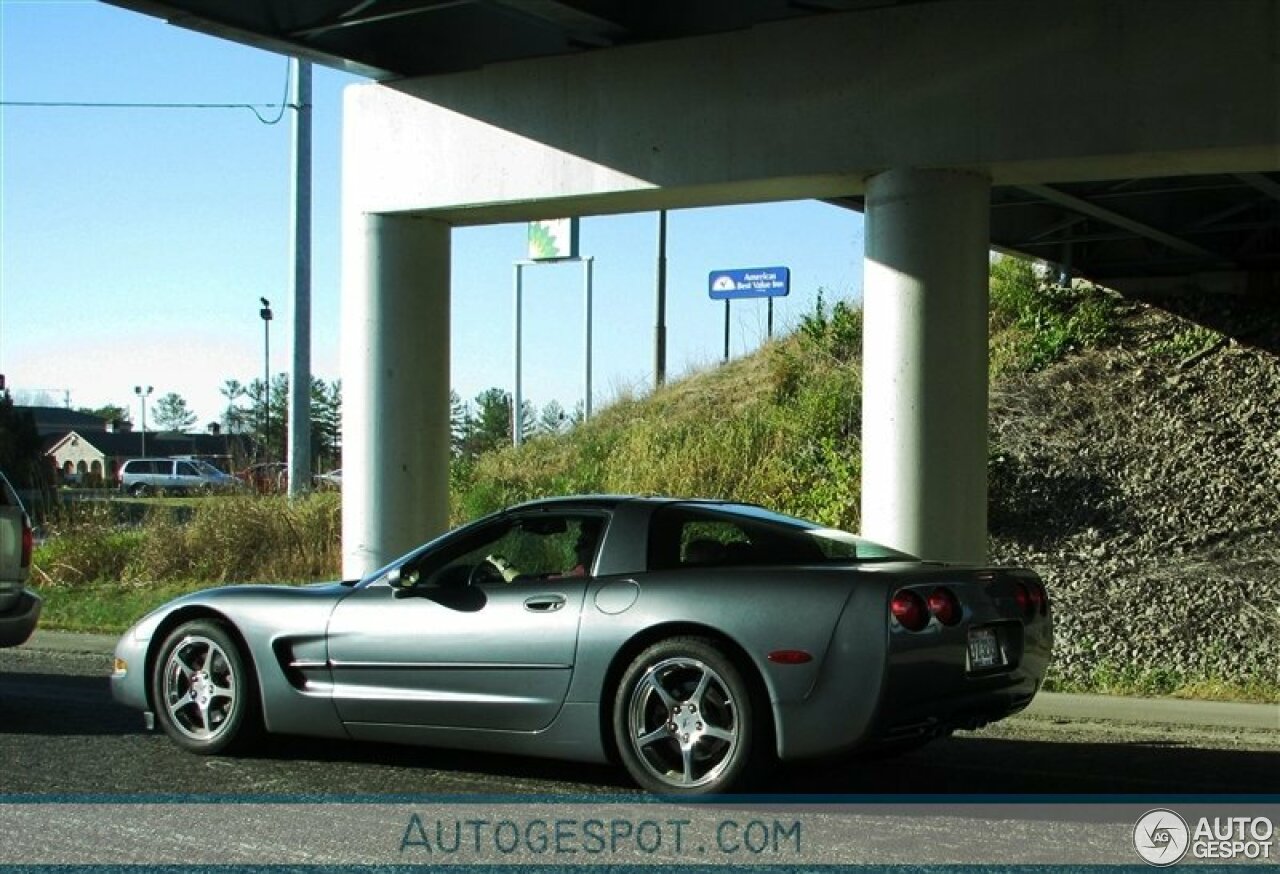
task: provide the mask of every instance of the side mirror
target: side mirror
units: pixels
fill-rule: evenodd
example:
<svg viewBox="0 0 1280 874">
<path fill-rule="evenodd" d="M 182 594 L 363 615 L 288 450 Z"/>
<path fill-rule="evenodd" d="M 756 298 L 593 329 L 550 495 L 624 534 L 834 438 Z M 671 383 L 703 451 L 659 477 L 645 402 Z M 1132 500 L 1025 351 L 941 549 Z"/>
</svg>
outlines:
<svg viewBox="0 0 1280 874">
<path fill-rule="evenodd" d="M 420 577 L 418 569 L 401 566 L 391 569 L 386 576 L 386 580 L 389 586 L 398 593 L 406 593 L 418 584 Z"/>
</svg>

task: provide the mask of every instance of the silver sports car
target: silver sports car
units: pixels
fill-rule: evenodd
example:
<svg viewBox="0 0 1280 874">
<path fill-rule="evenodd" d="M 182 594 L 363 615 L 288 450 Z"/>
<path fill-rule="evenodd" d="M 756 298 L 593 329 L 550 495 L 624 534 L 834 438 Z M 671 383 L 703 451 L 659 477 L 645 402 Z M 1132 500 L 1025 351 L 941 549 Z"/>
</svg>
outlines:
<svg viewBox="0 0 1280 874">
<path fill-rule="evenodd" d="M 185 750 L 212 755 L 243 747 L 260 731 L 498 751 L 589 761 L 620 761 L 640 786 L 666 794 L 725 792 L 748 785 L 768 761 L 832 755 L 864 747 L 907 749 L 958 728 L 978 727 L 1025 708 L 1041 685 L 1052 650 L 1051 610 L 1044 586 L 1032 571 L 951 566 L 919 560 L 852 535 L 749 505 L 643 497 L 579 497 L 523 504 L 452 531 L 359 581 L 298 587 L 253 585 L 217 588 L 179 598 L 142 619 L 118 642 L 112 685 L 116 699 L 142 710 Z"/>
</svg>

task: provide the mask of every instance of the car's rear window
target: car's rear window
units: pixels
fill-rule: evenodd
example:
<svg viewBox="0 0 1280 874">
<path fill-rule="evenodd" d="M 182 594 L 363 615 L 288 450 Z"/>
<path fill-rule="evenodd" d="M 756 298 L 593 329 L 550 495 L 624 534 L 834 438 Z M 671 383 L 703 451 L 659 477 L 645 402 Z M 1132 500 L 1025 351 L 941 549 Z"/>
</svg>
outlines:
<svg viewBox="0 0 1280 874">
<path fill-rule="evenodd" d="M 913 557 L 849 533 L 748 505 L 672 504 L 656 509 L 651 520 L 648 553 L 649 568 L 656 570 L 695 567 L 762 565 L 802 565 L 806 564 L 913 560 Z"/>
</svg>

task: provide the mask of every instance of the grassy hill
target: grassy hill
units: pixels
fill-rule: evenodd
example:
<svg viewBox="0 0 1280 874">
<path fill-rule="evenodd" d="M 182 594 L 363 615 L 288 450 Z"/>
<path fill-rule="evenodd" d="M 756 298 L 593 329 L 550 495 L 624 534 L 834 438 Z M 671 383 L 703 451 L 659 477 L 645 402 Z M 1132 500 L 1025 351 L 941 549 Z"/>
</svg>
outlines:
<svg viewBox="0 0 1280 874">
<path fill-rule="evenodd" d="M 648 396 L 620 398 L 594 418 L 565 435 L 533 438 L 521 446 L 483 455 L 475 463 L 455 469 L 453 506 L 456 522 L 537 496 L 582 492 L 656 493 L 707 496 L 726 496 L 780 507 L 830 523 L 856 527 L 859 472 L 856 453 L 860 415 L 860 312 L 840 304 L 807 317 L 795 335 L 769 345 L 756 354 L 675 382 Z"/>
</svg>

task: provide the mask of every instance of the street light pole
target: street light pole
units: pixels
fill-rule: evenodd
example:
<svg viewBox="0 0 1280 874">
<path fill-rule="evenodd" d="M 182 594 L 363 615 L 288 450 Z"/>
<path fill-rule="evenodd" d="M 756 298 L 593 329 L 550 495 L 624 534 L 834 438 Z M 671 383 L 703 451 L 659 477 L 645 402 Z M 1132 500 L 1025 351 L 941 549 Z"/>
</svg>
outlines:
<svg viewBox="0 0 1280 874">
<path fill-rule="evenodd" d="M 273 315 L 268 298 L 261 297 L 262 308 L 259 313 L 264 323 L 264 352 L 263 423 L 264 460 L 270 460 L 270 437 L 269 433 L 270 423 L 270 353 L 269 328 Z"/>
<path fill-rule="evenodd" d="M 141 456 L 146 458 L 146 399 L 153 392 L 153 387 L 148 385 L 145 388 L 141 386 L 135 386 L 135 394 L 139 397 L 141 405 Z"/>
</svg>

